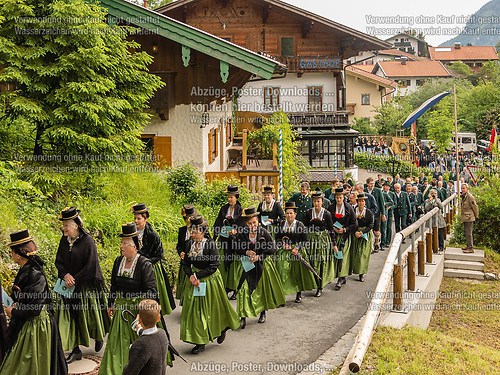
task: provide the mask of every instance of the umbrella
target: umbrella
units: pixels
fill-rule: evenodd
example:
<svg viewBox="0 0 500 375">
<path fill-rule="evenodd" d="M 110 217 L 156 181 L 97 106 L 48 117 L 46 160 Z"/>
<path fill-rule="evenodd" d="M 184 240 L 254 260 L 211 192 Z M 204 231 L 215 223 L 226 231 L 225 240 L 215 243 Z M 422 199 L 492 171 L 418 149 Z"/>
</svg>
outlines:
<svg viewBox="0 0 500 375">
<path fill-rule="evenodd" d="M 314 268 L 308 261 L 304 259 L 300 253 L 291 256 L 295 258 L 295 259 L 301 262 L 307 269 L 313 273 L 315 277 L 321 280 L 321 278 L 317 272 Z M 285 236 L 281 240 L 285 243 L 290 243 L 290 241 L 289 237 Z"/>
</svg>

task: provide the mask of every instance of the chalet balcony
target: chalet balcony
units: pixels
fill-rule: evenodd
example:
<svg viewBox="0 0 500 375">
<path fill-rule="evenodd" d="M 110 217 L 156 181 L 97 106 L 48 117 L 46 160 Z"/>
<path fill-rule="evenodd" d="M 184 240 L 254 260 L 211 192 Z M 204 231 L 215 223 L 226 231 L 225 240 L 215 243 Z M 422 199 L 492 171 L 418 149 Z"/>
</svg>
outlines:
<svg viewBox="0 0 500 375">
<path fill-rule="evenodd" d="M 319 130 L 324 129 L 349 126 L 348 113 L 347 111 L 340 111 L 336 112 L 302 112 L 286 113 L 292 126 L 297 129 L 304 128 L 315 129 Z"/>
<path fill-rule="evenodd" d="M 273 56 L 274 59 L 284 64 L 288 67 L 288 72 L 294 73 L 311 72 L 340 72 L 343 68 L 342 60 L 340 56 L 293 56 L 289 57 L 277 56 L 279 57 Z"/>
</svg>

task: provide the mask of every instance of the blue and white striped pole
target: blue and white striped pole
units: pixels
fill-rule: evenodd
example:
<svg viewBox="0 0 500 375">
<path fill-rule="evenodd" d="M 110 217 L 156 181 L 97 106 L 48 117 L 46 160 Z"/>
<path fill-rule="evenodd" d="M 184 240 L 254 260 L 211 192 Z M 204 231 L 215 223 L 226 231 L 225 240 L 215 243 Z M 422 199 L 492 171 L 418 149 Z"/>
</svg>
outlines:
<svg viewBox="0 0 500 375">
<path fill-rule="evenodd" d="M 279 150 L 278 149 L 279 155 L 279 199 L 282 204 L 283 204 L 283 137 L 282 130 L 280 127 L 279 132 L 279 142 L 278 146 Z"/>
</svg>

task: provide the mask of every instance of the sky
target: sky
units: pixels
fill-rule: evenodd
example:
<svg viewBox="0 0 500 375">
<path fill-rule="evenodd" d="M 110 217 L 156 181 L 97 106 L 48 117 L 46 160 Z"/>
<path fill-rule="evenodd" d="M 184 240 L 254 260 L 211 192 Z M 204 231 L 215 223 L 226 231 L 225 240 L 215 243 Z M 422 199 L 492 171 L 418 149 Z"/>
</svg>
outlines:
<svg viewBox="0 0 500 375">
<path fill-rule="evenodd" d="M 490 0 L 483 0 L 468 1 L 460 0 L 418 0 L 414 1 L 396 0 L 369 1 L 365 0 L 350 1 L 326 0 L 282 0 L 340 23 L 344 25 L 375 36 L 384 40 L 395 34 L 390 32 L 394 29 L 405 28 L 409 27 L 423 30 L 425 35 L 425 39 L 430 45 L 436 46 L 459 34 L 460 30 L 465 24 L 469 16 L 473 14 Z"/>
</svg>

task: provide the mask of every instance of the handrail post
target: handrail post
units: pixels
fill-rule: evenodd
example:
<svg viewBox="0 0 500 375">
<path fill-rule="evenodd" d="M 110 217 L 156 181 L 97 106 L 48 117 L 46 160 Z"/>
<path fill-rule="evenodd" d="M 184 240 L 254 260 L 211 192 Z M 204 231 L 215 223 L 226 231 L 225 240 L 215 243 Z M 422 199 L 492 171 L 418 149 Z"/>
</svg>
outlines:
<svg viewBox="0 0 500 375">
<path fill-rule="evenodd" d="M 432 244 L 433 242 L 432 233 L 428 232 L 427 234 L 426 232 L 426 261 L 428 264 L 432 264 L 433 260 L 432 258 L 433 256 Z"/>
<path fill-rule="evenodd" d="M 403 283 L 402 266 L 395 263 L 393 271 L 393 309 L 398 311 L 402 311 L 402 303 Z"/>
<path fill-rule="evenodd" d="M 415 291 L 415 253 L 414 251 L 410 251 L 409 253 L 408 251 L 408 267 L 407 271 L 408 285 L 408 290 L 413 291 Z"/>
<path fill-rule="evenodd" d="M 432 244 L 432 248 L 434 253 L 438 253 L 438 245 L 439 247 L 438 238 L 438 232 L 437 219 L 437 215 L 440 213 L 438 213 L 433 216 L 433 221 L 432 219 L 433 224 L 432 231 L 432 237 L 433 239 Z"/>
<path fill-rule="evenodd" d="M 425 274 L 425 260 L 424 245 L 424 241 L 418 241 L 418 275 L 420 275 L 421 276 Z"/>
</svg>

